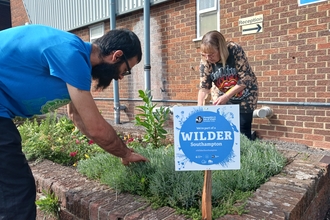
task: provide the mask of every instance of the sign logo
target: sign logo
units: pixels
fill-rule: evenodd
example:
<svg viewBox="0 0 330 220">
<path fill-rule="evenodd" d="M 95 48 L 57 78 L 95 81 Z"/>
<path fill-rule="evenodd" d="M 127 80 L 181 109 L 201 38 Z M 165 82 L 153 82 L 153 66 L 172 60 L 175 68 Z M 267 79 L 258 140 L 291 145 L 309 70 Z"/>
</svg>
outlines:
<svg viewBox="0 0 330 220">
<path fill-rule="evenodd" d="M 203 121 L 203 117 L 199 116 L 197 116 L 196 121 L 196 123 L 202 123 Z"/>
</svg>

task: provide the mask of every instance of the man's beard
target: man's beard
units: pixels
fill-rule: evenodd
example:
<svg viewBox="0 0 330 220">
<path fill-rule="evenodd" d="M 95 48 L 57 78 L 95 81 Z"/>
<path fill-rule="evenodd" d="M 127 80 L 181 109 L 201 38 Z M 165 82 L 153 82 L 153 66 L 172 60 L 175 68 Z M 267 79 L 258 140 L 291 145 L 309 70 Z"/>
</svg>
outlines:
<svg viewBox="0 0 330 220">
<path fill-rule="evenodd" d="M 97 65 L 93 67 L 92 68 L 92 78 L 97 81 L 97 85 L 95 87 L 96 90 L 100 90 L 99 89 L 103 90 L 107 88 L 110 84 L 112 80 L 113 79 L 118 80 L 120 74 L 119 67 L 122 63 L 123 62 L 114 63 L 116 64 L 111 64 L 103 62 L 103 63 Z"/>
</svg>

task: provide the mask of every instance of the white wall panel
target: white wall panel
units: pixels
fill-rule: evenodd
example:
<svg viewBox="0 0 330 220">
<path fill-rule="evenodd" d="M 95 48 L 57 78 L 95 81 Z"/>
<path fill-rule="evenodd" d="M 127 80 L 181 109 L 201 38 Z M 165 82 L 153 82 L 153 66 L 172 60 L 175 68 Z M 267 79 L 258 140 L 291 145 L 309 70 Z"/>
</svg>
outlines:
<svg viewBox="0 0 330 220">
<path fill-rule="evenodd" d="M 109 19 L 110 13 L 110 0 L 22 0 L 27 12 L 31 24 L 42 24 L 68 31 L 104 20 Z M 134 11 L 139 10 L 143 8 L 144 0 L 116 0 L 116 15 L 120 15 Z M 168 1 L 170 0 L 150 0 L 151 5 L 152 5 Z"/>
</svg>

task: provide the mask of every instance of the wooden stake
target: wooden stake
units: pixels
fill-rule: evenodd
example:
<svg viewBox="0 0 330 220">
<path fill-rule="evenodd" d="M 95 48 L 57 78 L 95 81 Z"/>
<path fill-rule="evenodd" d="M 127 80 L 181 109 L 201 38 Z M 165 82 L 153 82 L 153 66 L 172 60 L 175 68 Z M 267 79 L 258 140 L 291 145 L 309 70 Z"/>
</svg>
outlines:
<svg viewBox="0 0 330 220">
<path fill-rule="evenodd" d="M 212 220 L 212 205 L 211 201 L 212 191 L 212 175 L 211 170 L 205 170 L 204 177 L 204 182 L 202 200 L 202 220 Z"/>
</svg>

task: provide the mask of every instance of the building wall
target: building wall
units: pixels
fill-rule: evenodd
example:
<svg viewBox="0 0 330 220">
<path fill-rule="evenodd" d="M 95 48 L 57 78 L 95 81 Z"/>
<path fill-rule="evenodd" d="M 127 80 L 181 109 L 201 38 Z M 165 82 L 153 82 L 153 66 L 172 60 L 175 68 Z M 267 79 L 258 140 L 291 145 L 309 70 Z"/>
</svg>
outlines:
<svg viewBox="0 0 330 220">
<path fill-rule="evenodd" d="M 297 6 L 297 0 L 280 1 L 276 0 L 240 0 L 236 1 L 228 0 L 220 0 L 220 25 L 221 31 L 228 40 L 232 40 L 242 45 L 248 56 L 249 61 L 258 78 L 260 90 L 259 101 L 278 102 L 284 102 L 288 105 L 267 105 L 272 108 L 274 115 L 270 118 L 254 118 L 253 127 L 259 137 L 266 139 L 276 139 L 300 143 L 319 148 L 330 148 L 330 108 L 309 106 L 308 103 L 330 103 L 330 67 L 329 61 L 330 45 L 329 41 L 330 17 L 330 5 L 328 1 L 304 6 Z M 151 33 L 150 43 L 151 49 L 151 86 L 153 98 L 158 106 L 167 105 L 172 106 L 177 104 L 188 105 L 197 105 L 196 101 L 199 83 L 198 67 L 200 58 L 199 51 L 199 41 L 194 41 L 196 28 L 196 5 L 195 0 L 175 0 L 151 7 L 150 27 Z M 121 100 L 120 104 L 127 107 L 127 111 L 121 111 L 120 119 L 124 122 L 132 120 L 137 112 L 134 106 L 142 104 L 138 95 L 138 90 L 144 90 L 144 58 L 140 63 L 133 68 L 133 74 L 119 82 L 119 95 Z M 117 17 L 116 24 L 117 28 L 124 27 L 133 30 L 140 38 L 144 50 L 144 23 L 143 10 Z M 113 120 L 113 85 L 102 92 L 92 92 L 103 116 L 108 119 Z M 238 23 L 239 19 L 263 14 L 263 33 L 243 35 L 242 30 Z M 28 20 L 21 0 L 11 0 L 12 12 L 12 26 L 23 25 Z M 88 26 L 72 32 L 80 36 L 85 40 L 89 40 Z M 109 20 L 104 24 L 109 31 Z M 293 105 L 298 102 L 304 105 Z M 265 106 L 259 103 L 259 107 Z M 164 102 L 159 100 L 169 100 Z"/>
<path fill-rule="evenodd" d="M 26 23 L 29 23 L 29 19 L 24 7 L 23 2 L 22 0 L 10 0 L 11 15 L 11 19 L 12 25 L 13 27 L 23 25 Z"/>
</svg>

